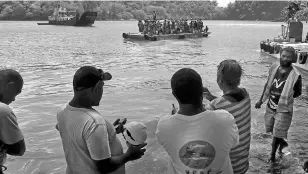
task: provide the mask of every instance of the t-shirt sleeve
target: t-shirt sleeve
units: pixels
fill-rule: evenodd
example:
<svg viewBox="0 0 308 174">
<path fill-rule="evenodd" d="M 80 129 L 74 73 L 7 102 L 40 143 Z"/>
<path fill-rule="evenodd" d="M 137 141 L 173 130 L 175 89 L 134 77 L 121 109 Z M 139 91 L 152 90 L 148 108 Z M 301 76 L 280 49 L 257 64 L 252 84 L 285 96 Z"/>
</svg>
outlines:
<svg viewBox="0 0 308 174">
<path fill-rule="evenodd" d="M 157 142 L 161 145 L 163 145 L 164 139 L 164 133 L 162 129 L 162 123 L 161 125 L 162 121 L 162 117 L 158 122 L 156 130 L 155 135 Z"/>
<path fill-rule="evenodd" d="M 101 160 L 106 159 L 111 157 L 111 153 L 109 145 L 109 138 L 107 128 L 105 124 L 100 124 L 93 126 L 90 130 L 89 134 L 85 137 L 85 139 L 90 155 L 93 160 Z"/>
<path fill-rule="evenodd" d="M 0 139 L 3 143 L 11 145 L 12 144 L 14 144 L 24 139 L 23 135 L 18 125 L 16 116 L 15 115 L 13 112 L 8 112 L 6 113 L 2 113 L 2 115 L 0 118 Z"/>
</svg>

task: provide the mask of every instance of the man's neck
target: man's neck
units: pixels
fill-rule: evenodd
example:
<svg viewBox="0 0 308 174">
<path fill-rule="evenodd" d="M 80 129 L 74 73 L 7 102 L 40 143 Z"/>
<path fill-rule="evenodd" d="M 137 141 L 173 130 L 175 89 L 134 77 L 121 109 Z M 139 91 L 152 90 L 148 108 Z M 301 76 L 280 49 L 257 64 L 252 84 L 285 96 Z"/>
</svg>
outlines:
<svg viewBox="0 0 308 174">
<path fill-rule="evenodd" d="M 291 71 L 293 69 L 292 65 L 290 66 L 285 67 L 287 66 L 280 66 L 279 68 L 281 71 L 281 73 L 285 73 Z"/>
<path fill-rule="evenodd" d="M 237 85 L 236 87 L 227 87 L 224 89 L 223 90 L 223 94 L 226 95 L 224 94 L 232 93 L 239 90 L 240 89 Z"/>
<path fill-rule="evenodd" d="M 78 97 L 74 97 L 69 103 L 69 105 L 70 105 L 77 108 L 81 108 L 92 109 L 92 105 L 89 101 Z"/>
<path fill-rule="evenodd" d="M 187 116 L 191 116 L 196 115 L 205 111 L 206 110 L 203 106 L 202 103 L 200 107 L 197 107 L 193 105 L 189 104 L 180 104 L 178 114 L 184 115 Z"/>
</svg>

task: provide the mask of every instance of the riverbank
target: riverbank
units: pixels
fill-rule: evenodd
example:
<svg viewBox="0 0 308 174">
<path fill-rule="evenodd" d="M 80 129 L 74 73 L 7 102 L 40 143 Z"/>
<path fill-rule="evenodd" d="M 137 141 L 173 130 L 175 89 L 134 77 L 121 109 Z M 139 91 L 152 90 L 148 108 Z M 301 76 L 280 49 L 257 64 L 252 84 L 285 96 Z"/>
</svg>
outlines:
<svg viewBox="0 0 308 174">
<path fill-rule="evenodd" d="M 307 103 L 307 94 L 303 88 L 304 94 L 295 101 L 294 113 L 292 123 L 289 132 L 287 141 L 289 144 L 289 146 L 283 150 L 287 154 L 283 157 L 279 167 L 283 174 L 301 174 L 304 172 L 302 168 L 303 164 L 308 158 L 307 156 L 308 152 L 308 136 Z M 250 167 L 247 173 L 248 174 L 267 173 L 270 167 L 266 162 L 269 158 L 269 156 L 271 149 L 272 136 L 264 133 L 264 118 L 263 120 L 264 111 L 257 113 L 258 115 L 257 119 L 252 123 L 252 134 L 250 156 Z"/>
</svg>

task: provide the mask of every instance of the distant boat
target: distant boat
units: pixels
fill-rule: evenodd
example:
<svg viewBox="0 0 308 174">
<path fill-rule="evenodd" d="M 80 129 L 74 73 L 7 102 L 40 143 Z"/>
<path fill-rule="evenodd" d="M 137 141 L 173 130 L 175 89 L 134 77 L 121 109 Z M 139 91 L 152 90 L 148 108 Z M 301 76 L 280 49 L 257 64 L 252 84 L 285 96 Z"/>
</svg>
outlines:
<svg viewBox="0 0 308 174">
<path fill-rule="evenodd" d="M 54 13 L 50 16 L 48 18 L 49 23 L 36 23 L 39 25 L 56 25 L 75 26 L 92 26 L 94 23 L 96 19 L 98 13 L 96 12 L 86 11 L 80 15 L 80 13 L 75 11 L 67 11 L 66 8 L 60 7 L 59 5 L 59 8 L 55 8 Z"/>
<path fill-rule="evenodd" d="M 122 36 L 125 39 L 137 40 L 142 41 L 142 40 L 146 41 L 150 41 L 167 40 L 178 39 L 195 38 L 208 37 L 208 35 L 212 32 L 205 32 L 201 31 L 203 32 L 187 33 L 170 34 L 162 35 L 155 35 L 151 36 L 146 34 L 140 33 L 123 33 Z"/>
</svg>

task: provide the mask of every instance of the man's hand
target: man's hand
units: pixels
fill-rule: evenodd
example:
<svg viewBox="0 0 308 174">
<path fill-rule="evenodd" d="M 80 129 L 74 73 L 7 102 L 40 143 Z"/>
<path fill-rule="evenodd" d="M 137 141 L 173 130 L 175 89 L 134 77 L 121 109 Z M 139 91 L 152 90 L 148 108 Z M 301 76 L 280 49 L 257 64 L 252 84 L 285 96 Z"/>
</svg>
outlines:
<svg viewBox="0 0 308 174">
<path fill-rule="evenodd" d="M 116 130 L 116 134 L 123 133 L 124 129 L 124 125 L 126 124 L 127 120 L 126 118 L 122 119 L 120 119 L 118 118 L 113 124 Z"/>
<path fill-rule="evenodd" d="M 207 100 L 211 101 L 213 97 L 209 90 L 207 89 L 209 88 L 203 87 L 203 95 Z"/>
<path fill-rule="evenodd" d="M 140 159 L 144 154 L 146 150 L 146 149 L 142 147 L 144 147 L 148 144 L 147 143 L 143 143 L 143 144 L 135 146 L 136 145 L 130 145 L 129 143 L 128 148 L 128 149 L 126 153 L 127 157 L 128 155 L 129 161 Z"/>
<path fill-rule="evenodd" d="M 260 109 L 262 104 L 264 103 L 260 100 L 255 104 L 255 108 L 258 109 Z"/>
</svg>

